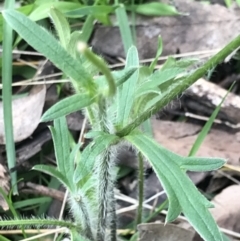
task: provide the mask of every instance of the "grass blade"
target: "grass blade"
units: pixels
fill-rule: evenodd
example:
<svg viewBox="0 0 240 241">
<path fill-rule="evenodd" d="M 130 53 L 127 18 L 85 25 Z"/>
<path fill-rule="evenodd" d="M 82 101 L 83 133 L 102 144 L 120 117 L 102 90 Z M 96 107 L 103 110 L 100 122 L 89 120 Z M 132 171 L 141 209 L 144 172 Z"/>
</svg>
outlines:
<svg viewBox="0 0 240 241">
<path fill-rule="evenodd" d="M 218 114 L 221 108 L 221 107 L 227 96 L 233 87 L 235 83 L 233 83 L 226 94 L 223 98 L 222 100 L 213 112 L 209 119 L 204 126 L 201 131 L 198 135 L 196 140 L 195 140 L 194 144 L 191 149 L 188 156 L 194 156 L 196 154 L 204 140 L 211 128 L 214 122 L 214 121 Z"/>
<path fill-rule="evenodd" d="M 11 198 L 7 196 L 3 189 L 0 186 L 0 193 L 3 197 L 7 203 L 10 210 L 14 218 L 17 219 L 19 218 L 17 211 L 16 211 L 12 202 Z M 24 226 L 21 226 L 21 228 L 23 235 L 26 238 L 27 237 L 25 232 L 24 230 Z M 0 226 L 1 228 L 1 224 L 0 222 Z"/>
<path fill-rule="evenodd" d="M 8 166 L 9 170 L 15 167 L 16 163 L 15 150 L 15 146 L 13 134 L 12 106 L 12 52 L 13 32 L 10 26 L 6 21 L 3 21 L 3 57 L 2 70 L 3 92 L 3 105 L 4 121 L 5 137 L 7 157 Z M 16 171 L 10 173 L 11 179 L 11 183 L 13 190 L 13 194 L 18 194 L 17 184 L 17 175 Z M 5 2 L 4 9 L 13 9 L 15 2 L 14 0 L 9 0 Z"/>
</svg>

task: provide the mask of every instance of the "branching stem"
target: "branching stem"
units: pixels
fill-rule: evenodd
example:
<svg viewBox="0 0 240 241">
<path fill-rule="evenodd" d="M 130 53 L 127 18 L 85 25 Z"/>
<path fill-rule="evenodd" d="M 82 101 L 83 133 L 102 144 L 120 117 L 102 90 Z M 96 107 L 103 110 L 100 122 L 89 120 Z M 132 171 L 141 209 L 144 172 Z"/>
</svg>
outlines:
<svg viewBox="0 0 240 241">
<path fill-rule="evenodd" d="M 211 58 L 204 64 L 188 77 L 184 81 L 184 83 L 180 85 L 176 85 L 176 89 L 172 89 L 170 93 L 168 93 L 168 98 L 164 98 L 159 101 L 155 105 L 151 110 L 147 110 L 141 114 L 138 118 L 118 132 L 117 134 L 120 138 L 127 135 L 133 130 L 139 126 L 154 114 L 155 114 L 172 100 L 177 97 L 177 95 L 183 92 L 190 86 L 203 76 L 209 69 L 211 69 L 220 63 L 230 54 L 236 49 L 240 46 L 240 35 L 239 35 L 220 51 L 214 56 Z"/>
</svg>

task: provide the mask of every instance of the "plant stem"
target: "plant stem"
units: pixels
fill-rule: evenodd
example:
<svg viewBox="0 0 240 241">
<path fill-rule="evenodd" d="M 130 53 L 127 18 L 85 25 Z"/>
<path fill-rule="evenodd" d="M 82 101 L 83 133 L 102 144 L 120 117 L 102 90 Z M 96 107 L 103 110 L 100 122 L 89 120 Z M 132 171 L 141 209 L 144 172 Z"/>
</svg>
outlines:
<svg viewBox="0 0 240 241">
<path fill-rule="evenodd" d="M 110 221 L 110 241 L 117 241 L 117 226 L 116 219 L 117 221 L 116 210 L 116 204 L 114 194 L 114 187 L 112 190 L 111 189 L 109 194 L 110 196 L 110 208 L 109 212 L 110 218 L 109 223 Z M 113 187 L 113 184 L 112 185 Z"/>
<path fill-rule="evenodd" d="M 8 166 L 9 170 L 15 167 L 16 162 L 15 151 L 15 147 L 13 130 L 12 109 L 12 52 L 13 32 L 11 28 L 7 23 L 6 20 L 3 20 L 3 57 L 2 68 L 3 90 L 3 106 L 4 120 L 5 138 L 7 157 Z M 15 170 L 14 172 L 10 172 L 11 179 L 11 183 L 13 190 L 13 194 L 18 194 L 17 184 L 17 175 Z M 15 4 L 15 0 L 7 0 L 4 5 L 4 9 L 13 9 Z"/>
<path fill-rule="evenodd" d="M 214 56 L 212 57 L 192 74 L 184 80 L 185 81 L 181 84 L 176 85 L 176 88 L 166 94 L 168 98 L 164 98 L 157 102 L 156 104 L 151 110 L 147 110 L 144 112 L 131 123 L 123 128 L 123 129 L 116 133 L 119 137 L 122 137 L 127 135 L 133 130 L 140 125 L 149 118 L 156 113 L 165 106 L 179 94 L 186 90 L 186 89 L 200 78 L 210 69 L 211 69 L 220 63 L 231 53 L 240 46 L 240 35 L 239 35 Z"/>
<path fill-rule="evenodd" d="M 71 228 L 78 229 L 80 228 L 73 223 L 71 222 L 60 220 L 52 219 L 32 218 L 34 219 L 29 219 L 23 220 L 25 219 L 11 220 L 1 220 L 0 222 L 0 226 L 3 227 L 11 227 L 9 226 L 16 227 L 23 227 L 21 226 L 30 227 L 39 227 L 37 228 L 44 226 L 56 226 L 65 227 L 71 229 Z"/>
<path fill-rule="evenodd" d="M 89 214 L 89 209 L 86 202 L 85 198 L 82 196 L 77 200 L 72 196 L 70 199 L 72 210 L 73 213 L 76 221 L 77 223 L 81 223 L 82 225 L 82 229 L 80 234 L 84 235 L 85 236 L 91 240 L 93 240 L 93 234 L 91 228 L 91 224 Z"/>
<path fill-rule="evenodd" d="M 143 209 L 144 191 L 144 172 L 143 157 L 141 153 L 139 151 L 138 156 L 138 169 L 139 167 L 138 174 L 138 207 L 137 212 L 136 229 L 138 224 L 142 223 L 142 213 Z"/>
<path fill-rule="evenodd" d="M 98 171 L 98 193 L 99 209 L 98 213 L 97 234 L 97 241 L 105 241 L 105 234 L 107 225 L 106 224 L 108 212 L 109 204 L 109 192 L 112 192 L 111 191 L 109 187 L 111 181 L 110 179 L 110 175 L 109 171 L 111 170 L 110 163 L 110 155 L 109 150 L 107 150 L 99 156 Z"/>
</svg>

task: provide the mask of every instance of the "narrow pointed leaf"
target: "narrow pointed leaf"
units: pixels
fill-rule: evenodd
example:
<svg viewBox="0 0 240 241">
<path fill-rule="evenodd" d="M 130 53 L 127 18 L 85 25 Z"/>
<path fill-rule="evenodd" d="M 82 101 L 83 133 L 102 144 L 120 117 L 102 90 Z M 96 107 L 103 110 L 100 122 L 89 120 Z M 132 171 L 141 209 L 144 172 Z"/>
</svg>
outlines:
<svg viewBox="0 0 240 241">
<path fill-rule="evenodd" d="M 99 69 L 100 72 L 105 75 L 105 78 L 107 82 L 108 86 L 108 94 L 109 96 L 113 96 L 115 94 L 116 90 L 116 86 L 114 78 L 112 74 L 112 73 L 107 65 L 104 60 L 95 54 L 88 48 L 86 44 L 82 42 L 83 43 L 79 43 L 78 48 L 88 60 Z"/>
<path fill-rule="evenodd" d="M 60 69 L 67 75 L 73 79 L 77 83 L 83 86 L 89 90 L 94 92 L 94 86 L 92 78 L 81 65 L 81 63 L 75 59 L 69 54 L 66 51 L 52 35 L 44 29 L 39 26 L 39 25 L 32 21 L 24 15 L 16 11 L 12 10 L 3 11 L 3 16 L 11 27 L 30 45 L 35 49 L 43 54 L 48 58 Z"/>
<path fill-rule="evenodd" d="M 223 103 L 225 100 L 227 96 L 233 87 L 234 85 L 234 83 L 233 83 L 226 94 L 225 95 L 222 99 L 218 106 L 216 108 L 211 115 L 209 119 L 204 126 L 201 131 L 198 135 L 196 140 L 189 153 L 189 156 L 191 156 L 195 155 L 200 147 L 204 140 L 211 128 L 213 123 L 219 112 Z"/>
<path fill-rule="evenodd" d="M 81 33 L 82 32 L 77 31 L 73 32 L 70 36 L 70 39 L 68 43 L 67 49 L 70 54 L 75 58 L 77 57 L 79 53 L 77 51 L 77 43 L 80 41 Z"/>
<path fill-rule="evenodd" d="M 162 153 L 169 159 L 174 161 L 182 170 L 197 171 L 201 172 L 215 170 L 220 168 L 225 164 L 225 160 L 221 158 L 215 158 L 195 157 L 187 157 L 181 156 L 159 145 L 159 149 L 161 149 L 161 153 Z"/>
<path fill-rule="evenodd" d="M 93 32 L 94 27 L 94 23 L 95 19 L 93 15 L 88 15 L 81 30 L 81 41 L 86 42 L 86 44 L 89 40 Z"/>
<path fill-rule="evenodd" d="M 135 72 L 138 68 L 139 67 L 132 67 L 130 68 L 117 71 L 113 71 L 112 74 L 115 80 L 115 83 L 117 87 L 120 86 L 128 80 Z M 96 83 L 98 84 L 100 88 L 104 88 L 106 85 L 106 77 L 103 75 L 96 79 Z"/>
<path fill-rule="evenodd" d="M 162 39 L 160 35 L 158 38 L 158 44 L 157 51 L 156 55 L 149 68 L 151 72 L 153 72 L 158 60 L 158 59 L 162 53 L 163 48 Z"/>
<path fill-rule="evenodd" d="M 68 43 L 70 39 L 71 30 L 68 22 L 64 15 L 60 11 L 55 8 L 52 7 L 50 10 L 50 16 L 54 24 L 56 30 L 59 37 L 60 42 L 65 49 L 67 48 Z"/>
<path fill-rule="evenodd" d="M 130 47 L 134 44 L 131 31 L 129 24 L 128 17 L 126 12 L 125 7 L 123 4 L 119 4 L 121 5 L 115 10 L 115 13 L 117 18 L 120 31 L 121 37 L 123 41 L 124 49 L 126 55 Z"/>
<path fill-rule="evenodd" d="M 81 158 L 81 160 L 78 164 L 75 171 L 74 175 L 74 179 L 75 183 L 79 182 L 81 179 L 91 171 L 92 171 L 95 161 L 98 155 L 102 153 L 105 150 L 111 145 L 116 143 L 119 139 L 117 136 L 109 134 L 101 134 L 101 135 L 97 137 L 86 147 L 82 153 Z"/>
<path fill-rule="evenodd" d="M 161 70 L 154 72 L 154 74 L 149 77 L 149 80 L 140 85 L 136 92 L 137 96 L 140 96 L 153 90 L 158 90 L 158 86 L 161 92 L 161 85 L 172 79 L 178 77 L 176 76 L 184 71 L 184 69 L 180 68 L 169 68 L 171 69 Z M 169 85 L 171 84 L 170 82 Z"/>
<path fill-rule="evenodd" d="M 134 102 L 134 94 L 138 79 L 139 75 L 139 70 L 138 70 L 133 74 L 132 74 L 130 78 L 122 85 L 122 87 L 118 89 L 118 97 L 117 95 L 118 106 L 117 111 L 118 109 L 117 118 L 117 122 L 119 125 L 123 125 L 127 124 L 129 119 L 131 110 Z M 126 69 L 133 67 L 139 66 L 138 52 L 135 46 L 132 46 L 129 50 L 127 56 L 126 65 Z"/>
<path fill-rule="evenodd" d="M 74 166 L 77 162 L 77 159 L 80 154 L 80 150 L 79 149 L 81 145 L 82 144 L 79 143 L 75 144 L 75 145 L 71 151 L 69 158 L 69 162 L 72 163 L 73 163 Z"/>
<path fill-rule="evenodd" d="M 210 158 L 192 157 L 186 157 L 185 159 L 184 157 L 180 164 L 180 168 L 192 171 L 196 171 L 199 172 L 215 170 L 221 168 L 226 162 L 224 159 L 220 158 Z"/>
<path fill-rule="evenodd" d="M 138 66 L 134 67 L 132 67 L 124 69 L 125 70 L 118 71 L 116 72 L 120 73 L 115 75 L 115 72 L 113 72 L 113 76 L 114 76 L 116 81 L 116 85 L 119 86 L 125 83 L 135 72 L 138 68 Z"/>
<path fill-rule="evenodd" d="M 148 16 L 171 16 L 178 15 L 180 14 L 175 7 L 164 3 L 155 2 L 152 2 L 148 3 L 134 5 L 131 5 L 127 6 L 127 10 L 131 11 L 135 11 L 136 13 Z"/>
<path fill-rule="evenodd" d="M 69 158 L 70 154 L 69 134 L 65 116 L 54 120 L 54 127 L 50 127 L 50 128 L 52 135 L 54 144 L 55 154 L 57 162 L 57 166 L 58 170 L 69 180 L 72 180 L 74 169 L 74 163 L 71 163 Z"/>
<path fill-rule="evenodd" d="M 50 7 L 55 8 L 64 13 L 80 7 L 81 7 L 81 4 L 79 3 L 71 2 L 53 1 L 48 1 L 48 2 L 41 4 L 38 6 L 33 6 L 35 7 L 34 9 L 29 16 L 30 19 L 34 21 L 37 21 L 48 17 Z"/>
<path fill-rule="evenodd" d="M 51 166 L 43 165 L 35 165 L 33 168 L 33 170 L 36 170 L 47 174 L 53 176 L 51 177 L 55 177 L 57 179 L 63 184 L 70 189 L 71 189 L 71 188 L 68 181 L 66 177 L 55 168 Z"/>
<path fill-rule="evenodd" d="M 182 211 L 188 220 L 203 238 L 204 240 L 209 241 L 221 241 L 222 239 L 221 234 L 216 224 L 207 207 L 211 206 L 204 196 L 202 196 L 195 186 L 187 176 L 185 172 L 178 166 L 176 162 L 171 159 L 166 155 L 164 153 L 157 143 L 152 139 L 140 133 L 136 133 L 125 137 L 125 139 L 132 143 L 136 148 L 140 150 L 145 157 L 150 161 L 169 198 L 169 202 L 171 202 L 177 198 L 178 200 L 177 204 L 181 206 Z M 178 211 L 174 211 L 174 205 L 172 205 L 172 210 L 169 209 L 170 214 L 168 215 L 168 219 L 170 220 L 176 217 L 180 210 L 179 206 L 176 206 L 177 210 Z M 173 192 L 175 193 L 172 199 Z"/>
<path fill-rule="evenodd" d="M 72 18 L 77 18 L 82 17 L 86 15 L 103 14 L 108 14 L 112 13 L 115 9 L 117 7 L 113 6 L 101 5 L 96 5 L 94 6 L 84 6 L 80 8 L 75 9 L 65 13 L 66 16 Z"/>
<path fill-rule="evenodd" d="M 46 122 L 57 118 L 62 117 L 79 110 L 90 105 L 94 102 L 94 98 L 91 97 L 87 94 L 76 94 L 62 100 L 58 102 L 45 112 L 41 119 L 42 122 Z"/>
</svg>

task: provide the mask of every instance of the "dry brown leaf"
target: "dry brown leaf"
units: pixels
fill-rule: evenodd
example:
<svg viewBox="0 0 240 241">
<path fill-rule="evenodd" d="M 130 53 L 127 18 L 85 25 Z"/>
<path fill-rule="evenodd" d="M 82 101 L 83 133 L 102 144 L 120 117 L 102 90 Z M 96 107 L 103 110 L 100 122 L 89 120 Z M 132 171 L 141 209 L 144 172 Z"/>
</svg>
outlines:
<svg viewBox="0 0 240 241">
<path fill-rule="evenodd" d="M 163 54 L 165 55 L 188 52 L 221 48 L 234 38 L 240 31 L 240 21 L 239 8 L 234 11 L 230 10 L 223 6 L 217 5 L 209 5 L 198 2 L 187 0 L 178 0 L 176 3 L 179 11 L 185 13 L 189 14 L 185 16 L 167 17 L 158 17 L 150 18 L 141 16 L 137 16 L 135 30 L 136 28 L 137 42 L 139 53 L 141 59 L 154 57 L 156 53 L 158 36 L 161 35 L 163 40 Z M 99 52 L 107 54 L 110 56 L 120 56 L 124 57 L 124 51 L 118 27 L 99 26 L 96 30 L 92 42 L 93 45 Z"/>
<path fill-rule="evenodd" d="M 9 190 L 9 182 L 10 178 L 5 168 L 1 163 L 0 165 L 0 186 L 3 190 L 4 192 L 8 192 Z M 8 205 L 5 200 L 0 193 L 0 205 L 5 211 L 9 209 Z"/>
<path fill-rule="evenodd" d="M 14 138 L 14 142 L 18 142 L 25 139 L 31 135 L 38 125 L 40 120 L 44 104 L 46 91 L 46 87 L 43 85 L 35 85 L 31 90 L 28 96 L 13 100 L 12 106 L 13 110 L 13 116 Z M 3 119 L 3 104 L 1 101 L 0 106 L 0 144 L 5 144 L 4 124 Z"/>
<path fill-rule="evenodd" d="M 188 241 L 192 241 L 194 236 L 194 232 L 190 230 L 188 230 L 172 224 L 169 224 L 165 225 L 161 223 L 148 223 L 146 224 L 142 224 L 138 225 L 139 235 L 139 241 Z"/>
<path fill-rule="evenodd" d="M 224 189 L 220 194 L 216 195 L 212 201 L 214 203 L 215 207 L 216 208 L 210 209 L 210 210 L 214 218 L 217 222 L 220 227 L 231 230 L 236 232 L 240 232 L 240 221 L 239 223 L 240 217 L 240 185 L 233 185 Z"/>
</svg>

